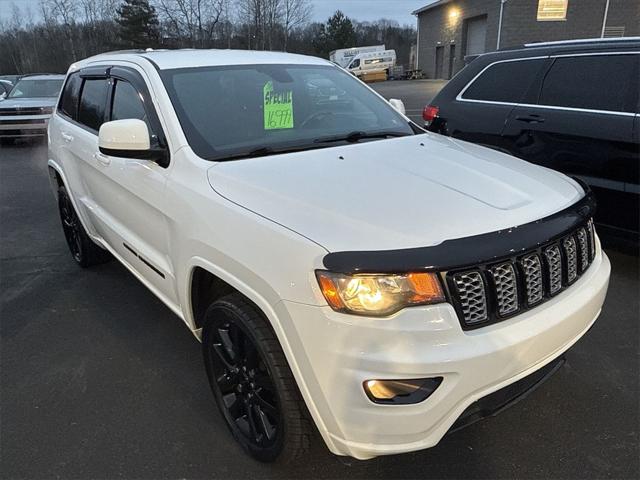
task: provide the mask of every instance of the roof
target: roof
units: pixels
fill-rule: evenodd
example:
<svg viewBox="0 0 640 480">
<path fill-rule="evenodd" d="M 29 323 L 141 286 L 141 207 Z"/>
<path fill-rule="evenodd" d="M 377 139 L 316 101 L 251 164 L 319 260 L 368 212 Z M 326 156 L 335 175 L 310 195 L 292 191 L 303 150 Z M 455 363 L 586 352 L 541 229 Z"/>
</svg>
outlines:
<svg viewBox="0 0 640 480">
<path fill-rule="evenodd" d="M 595 38 L 577 39 L 554 41 L 543 42 L 529 43 L 525 44 L 524 47 L 542 47 L 546 46 L 578 44 L 602 43 L 617 42 L 631 42 L 640 40 L 640 37 L 616 37 L 612 38 Z"/>
<path fill-rule="evenodd" d="M 616 39 L 581 39 L 568 41 L 546 42 L 512 47 L 476 55 L 465 57 L 465 63 L 469 63 L 473 60 L 478 59 L 483 59 L 483 62 L 490 62 L 507 59 L 524 58 L 539 56 L 546 56 L 582 53 L 586 54 L 593 53 L 621 52 L 632 53 L 637 53 L 640 49 L 640 37 L 621 37 Z"/>
<path fill-rule="evenodd" d="M 155 50 L 149 49 L 145 50 L 116 52 L 109 52 L 92 57 L 75 65 L 81 67 L 89 63 L 103 61 L 107 58 L 111 60 L 124 60 L 135 61 L 144 58 L 148 59 L 160 70 L 209 66 L 242 65 L 267 64 L 333 65 L 332 63 L 321 58 L 280 52 L 212 49 L 208 50 L 201 49 Z"/>
<path fill-rule="evenodd" d="M 412 12 L 412 15 L 417 15 L 426 11 L 440 6 L 448 3 L 452 0 L 436 0 L 436 1 L 425 6 Z"/>
</svg>

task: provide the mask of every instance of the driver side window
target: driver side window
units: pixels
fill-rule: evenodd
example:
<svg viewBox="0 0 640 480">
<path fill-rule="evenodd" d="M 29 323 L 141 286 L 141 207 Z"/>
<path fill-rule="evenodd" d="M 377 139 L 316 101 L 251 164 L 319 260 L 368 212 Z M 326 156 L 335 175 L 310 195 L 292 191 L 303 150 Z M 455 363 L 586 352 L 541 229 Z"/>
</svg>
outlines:
<svg viewBox="0 0 640 480">
<path fill-rule="evenodd" d="M 115 83 L 111 111 L 111 120 L 136 119 L 143 120 L 151 131 L 144 105 L 137 90 L 127 81 L 120 80 L 116 80 Z"/>
</svg>

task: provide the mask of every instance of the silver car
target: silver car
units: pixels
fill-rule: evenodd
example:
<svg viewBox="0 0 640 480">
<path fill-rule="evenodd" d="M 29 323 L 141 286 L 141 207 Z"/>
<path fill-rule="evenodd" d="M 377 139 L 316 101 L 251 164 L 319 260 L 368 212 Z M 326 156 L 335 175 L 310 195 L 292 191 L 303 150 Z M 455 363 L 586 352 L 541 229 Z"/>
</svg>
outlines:
<svg viewBox="0 0 640 480">
<path fill-rule="evenodd" d="M 4 145 L 12 143 L 16 137 L 25 137 L 44 136 L 47 132 L 47 126 L 55 105 L 64 80 L 64 75 L 42 75 L 29 75 L 21 77 L 7 96 L 5 100 L 0 103 L 0 143 Z"/>
</svg>

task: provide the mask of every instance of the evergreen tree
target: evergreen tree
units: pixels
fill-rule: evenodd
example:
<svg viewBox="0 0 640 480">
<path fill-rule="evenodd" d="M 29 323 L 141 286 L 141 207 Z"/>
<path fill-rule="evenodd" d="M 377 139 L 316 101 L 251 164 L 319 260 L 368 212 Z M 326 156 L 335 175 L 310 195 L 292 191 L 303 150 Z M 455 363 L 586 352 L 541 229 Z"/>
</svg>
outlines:
<svg viewBox="0 0 640 480">
<path fill-rule="evenodd" d="M 328 20 L 326 30 L 327 35 L 332 45 L 332 49 L 337 49 L 354 47 L 356 42 L 356 36 L 354 27 L 352 21 L 339 10 L 337 10 Z"/>
<path fill-rule="evenodd" d="M 120 27 L 120 36 L 124 45 L 128 47 L 136 47 L 143 48 L 156 46 L 159 41 L 159 23 L 155 8 L 149 2 L 149 0 L 125 0 L 117 10 L 117 16 L 116 21 Z"/>
</svg>

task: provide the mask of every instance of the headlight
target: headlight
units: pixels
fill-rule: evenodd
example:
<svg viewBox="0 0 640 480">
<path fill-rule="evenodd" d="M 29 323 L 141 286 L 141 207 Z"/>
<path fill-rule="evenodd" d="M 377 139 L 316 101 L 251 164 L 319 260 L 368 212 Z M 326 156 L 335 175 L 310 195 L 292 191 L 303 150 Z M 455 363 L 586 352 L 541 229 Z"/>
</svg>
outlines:
<svg viewBox="0 0 640 480">
<path fill-rule="evenodd" d="M 40 109 L 42 114 L 52 114 L 53 112 L 53 107 L 41 107 Z"/>
<path fill-rule="evenodd" d="M 436 274 L 430 273 L 413 273 L 393 275 L 350 275 L 338 274 L 326 271 L 317 271 L 316 275 L 322 292 L 329 305 L 336 311 L 355 314 L 373 316 L 385 316 L 390 315 L 406 307 L 444 302 L 445 298 L 440 282 Z"/>
</svg>

